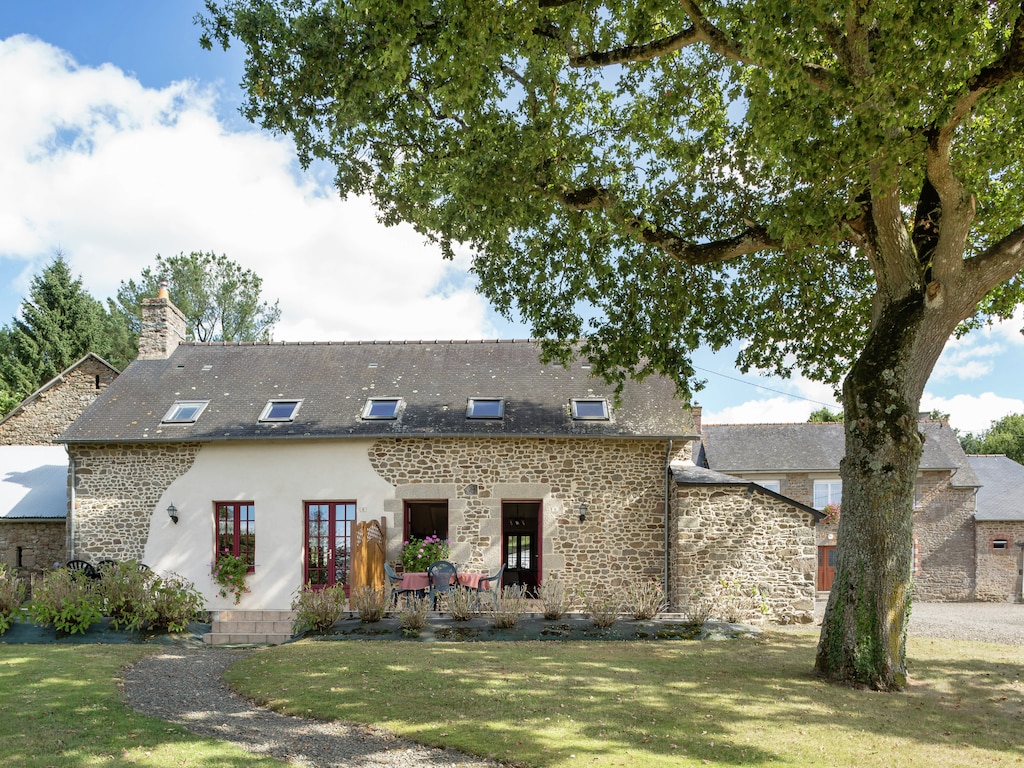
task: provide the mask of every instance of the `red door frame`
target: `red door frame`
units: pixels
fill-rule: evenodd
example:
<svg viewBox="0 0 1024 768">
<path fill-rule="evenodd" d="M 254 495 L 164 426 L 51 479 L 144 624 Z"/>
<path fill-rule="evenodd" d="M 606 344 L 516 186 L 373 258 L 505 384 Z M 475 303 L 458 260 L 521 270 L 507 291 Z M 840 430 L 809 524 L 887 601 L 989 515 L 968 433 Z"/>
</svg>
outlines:
<svg viewBox="0 0 1024 768">
<path fill-rule="evenodd" d="M 824 545 L 818 547 L 817 586 L 817 591 L 830 591 L 835 575 L 835 567 L 834 562 L 836 545 Z"/>
<path fill-rule="evenodd" d="M 342 578 L 346 594 L 349 592 L 348 573 L 351 558 L 352 536 L 352 524 L 356 523 L 357 506 L 355 501 L 308 501 L 303 503 L 304 517 L 303 561 L 303 585 L 309 584 L 314 590 L 337 585 L 337 573 L 335 553 L 340 546 L 345 548 L 346 564 Z M 330 544 L 326 547 L 328 562 L 324 565 L 316 568 L 325 570 L 326 580 L 310 585 L 310 541 L 311 537 L 310 524 L 310 511 L 312 507 L 328 507 L 327 530 L 317 538 Z M 346 530 L 338 531 L 338 507 L 348 507 L 345 516 L 340 522 L 346 526 Z"/>
</svg>

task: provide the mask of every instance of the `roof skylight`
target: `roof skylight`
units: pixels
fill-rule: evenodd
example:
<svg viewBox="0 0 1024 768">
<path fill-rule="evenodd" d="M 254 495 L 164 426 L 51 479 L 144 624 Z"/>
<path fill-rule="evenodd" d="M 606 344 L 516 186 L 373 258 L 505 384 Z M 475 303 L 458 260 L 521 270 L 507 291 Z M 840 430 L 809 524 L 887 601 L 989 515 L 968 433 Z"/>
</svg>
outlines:
<svg viewBox="0 0 1024 768">
<path fill-rule="evenodd" d="M 275 421 L 289 421 L 293 420 L 301 404 L 302 400 L 295 400 L 276 399 L 268 401 L 259 419 L 260 422 Z"/>
<path fill-rule="evenodd" d="M 196 421 L 210 401 L 204 400 L 202 401 L 176 401 L 162 419 L 162 423 L 192 423 Z"/>
<path fill-rule="evenodd" d="M 502 419 L 504 415 L 504 400 L 501 398 L 470 398 L 468 402 L 466 417 L 476 419 Z"/>
<path fill-rule="evenodd" d="M 396 419 L 401 402 L 401 398 L 369 398 L 366 402 L 362 414 L 362 419 Z"/>
<path fill-rule="evenodd" d="M 573 420 L 610 420 L 609 412 L 607 400 L 603 398 L 573 398 L 571 401 L 571 412 Z"/>
</svg>

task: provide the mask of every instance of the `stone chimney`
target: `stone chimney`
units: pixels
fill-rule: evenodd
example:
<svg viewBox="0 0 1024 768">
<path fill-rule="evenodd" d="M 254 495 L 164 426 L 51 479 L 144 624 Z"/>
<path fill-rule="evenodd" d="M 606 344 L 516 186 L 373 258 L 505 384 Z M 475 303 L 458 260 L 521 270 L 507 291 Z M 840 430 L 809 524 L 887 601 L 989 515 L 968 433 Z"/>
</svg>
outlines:
<svg viewBox="0 0 1024 768">
<path fill-rule="evenodd" d="M 702 426 L 702 407 L 694 403 L 691 407 L 691 413 L 696 433 L 700 434 Z"/>
<path fill-rule="evenodd" d="M 186 337 L 186 317 L 170 300 L 166 281 L 162 281 L 156 298 L 143 299 L 141 303 L 142 318 L 138 352 L 138 359 L 143 360 L 167 359 Z"/>
</svg>

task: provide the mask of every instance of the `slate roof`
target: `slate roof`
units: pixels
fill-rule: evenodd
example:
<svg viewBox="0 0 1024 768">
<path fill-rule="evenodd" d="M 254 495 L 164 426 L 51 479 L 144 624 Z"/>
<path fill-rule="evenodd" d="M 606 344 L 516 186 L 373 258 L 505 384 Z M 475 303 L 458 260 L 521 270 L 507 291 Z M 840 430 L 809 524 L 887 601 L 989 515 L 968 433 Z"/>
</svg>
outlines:
<svg viewBox="0 0 1024 768">
<path fill-rule="evenodd" d="M 816 521 L 824 519 L 825 514 L 809 506 L 763 487 L 749 480 L 699 466 L 681 465 L 672 465 L 671 469 L 675 482 L 679 485 L 730 486 L 746 486 L 750 493 L 759 492 L 784 501 L 789 504 L 812 515 Z"/>
<path fill-rule="evenodd" d="M 837 472 L 845 451 L 844 428 L 843 423 L 796 423 L 790 424 L 708 425 L 702 426 L 702 440 L 695 462 L 720 472 L 739 474 L 758 472 Z M 977 487 L 979 482 L 953 431 L 945 421 L 924 420 L 918 424 L 925 436 L 925 444 L 920 466 L 920 470 L 948 470 L 953 472 L 951 484 L 963 487 Z"/>
<path fill-rule="evenodd" d="M 61 446 L 6 446 L 0 446 L 0 519 L 7 520 L 46 519 L 61 520 L 67 517 L 67 483 L 68 459 L 66 450 Z"/>
<path fill-rule="evenodd" d="M 1003 455 L 969 455 L 968 459 L 981 484 L 976 496 L 976 519 L 987 521 L 1024 521 L 1024 466 Z"/>
<path fill-rule="evenodd" d="M 614 387 L 594 377 L 578 361 L 569 367 L 539 363 L 538 343 L 518 341 L 452 341 L 226 344 L 182 344 L 165 360 L 135 360 L 62 435 L 59 442 L 202 442 L 257 439 L 350 438 L 416 436 L 521 436 L 696 437 L 691 411 L 675 396 L 672 381 L 657 377 L 626 384 L 619 407 L 613 403 Z M 570 398 L 608 398 L 612 418 L 606 421 L 574 421 L 570 416 Z M 396 420 L 367 420 L 360 417 L 368 397 L 402 397 L 404 406 Z M 209 404 L 194 424 L 161 424 L 175 400 L 209 400 Z M 467 419 L 466 410 L 470 398 L 505 398 L 505 414 L 502 420 Z M 302 399 L 292 422 L 262 423 L 258 419 L 270 399 Z"/>
</svg>

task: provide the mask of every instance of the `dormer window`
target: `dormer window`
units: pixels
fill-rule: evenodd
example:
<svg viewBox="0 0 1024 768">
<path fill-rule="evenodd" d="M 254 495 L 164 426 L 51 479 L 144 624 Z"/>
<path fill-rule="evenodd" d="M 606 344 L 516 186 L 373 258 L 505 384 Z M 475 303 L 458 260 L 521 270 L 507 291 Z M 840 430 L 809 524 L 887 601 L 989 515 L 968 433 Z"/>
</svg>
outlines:
<svg viewBox="0 0 1024 768">
<path fill-rule="evenodd" d="M 265 407 L 259 419 L 262 422 L 284 422 L 293 420 L 297 412 L 302 401 L 300 400 L 285 400 L 270 400 Z"/>
<path fill-rule="evenodd" d="M 609 411 L 607 401 L 603 398 L 573 398 L 571 401 L 571 415 L 574 420 L 609 420 Z"/>
<path fill-rule="evenodd" d="M 396 419 L 401 402 L 401 398 L 371 398 L 366 401 L 362 414 L 362 419 L 378 419 L 383 420 Z"/>
<path fill-rule="evenodd" d="M 468 402 L 466 417 L 474 419 L 503 419 L 504 413 L 504 400 L 501 398 L 470 398 Z"/>
<path fill-rule="evenodd" d="M 209 401 L 176 401 L 162 419 L 162 423 L 194 423 L 202 413 Z"/>
</svg>

